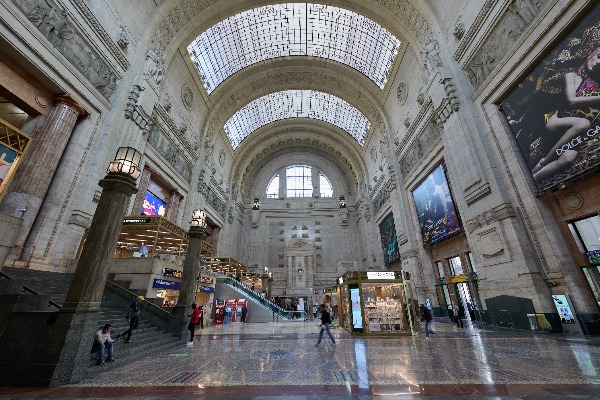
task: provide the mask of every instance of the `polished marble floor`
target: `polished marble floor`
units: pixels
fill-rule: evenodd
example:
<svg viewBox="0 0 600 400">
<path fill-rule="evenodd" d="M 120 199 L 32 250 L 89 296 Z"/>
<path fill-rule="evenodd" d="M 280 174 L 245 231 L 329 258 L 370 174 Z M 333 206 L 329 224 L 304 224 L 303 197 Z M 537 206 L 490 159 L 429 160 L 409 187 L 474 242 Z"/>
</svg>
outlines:
<svg viewBox="0 0 600 400">
<path fill-rule="evenodd" d="M 451 324 L 437 323 L 438 333 L 430 339 L 423 337 L 353 337 L 339 328 L 333 330 L 337 344 L 333 346 L 324 339 L 320 347 L 315 347 L 318 328 L 310 322 L 297 321 L 274 324 L 230 324 L 223 326 L 212 326 L 199 332 L 192 347 L 183 345 L 178 350 L 162 353 L 105 371 L 99 368 L 97 377 L 72 385 L 46 389 L 20 389 L 0 388 L 0 398 L 143 398 L 147 399 L 172 398 L 240 398 L 249 399 L 283 397 L 291 399 L 342 398 L 463 399 L 600 399 L 600 340 L 573 336 L 534 334 L 523 332 L 481 329 L 471 326 L 460 329 Z M 118 362 L 118 345 L 114 351 Z"/>
</svg>

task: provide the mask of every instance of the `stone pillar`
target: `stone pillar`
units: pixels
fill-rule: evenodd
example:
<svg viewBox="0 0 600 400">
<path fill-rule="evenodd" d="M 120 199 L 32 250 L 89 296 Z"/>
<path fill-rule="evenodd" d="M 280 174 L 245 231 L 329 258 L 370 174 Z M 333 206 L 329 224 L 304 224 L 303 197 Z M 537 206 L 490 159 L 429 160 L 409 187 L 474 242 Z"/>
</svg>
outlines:
<svg viewBox="0 0 600 400">
<path fill-rule="evenodd" d="M 116 174 L 109 174 L 99 183 L 103 191 L 89 229 L 89 233 L 76 269 L 64 304 L 58 315 L 56 323 L 48 326 L 46 347 L 47 357 L 46 363 L 55 366 L 50 385 L 61 385 L 80 380 L 85 376 L 89 361 L 89 351 L 91 339 L 96 331 L 100 314 L 100 306 L 114 251 L 122 225 L 125 212 L 124 206 L 131 195 L 137 192 L 134 180 L 128 176 Z"/>
<path fill-rule="evenodd" d="M 148 189 L 151 176 L 154 172 L 153 169 L 146 165 L 143 170 L 141 175 L 139 184 L 138 186 L 139 190 L 136 196 L 131 213 L 132 215 L 136 215 L 141 214 L 146 192 Z"/>
<path fill-rule="evenodd" d="M 187 316 L 192 312 L 191 305 L 194 301 L 194 291 L 198 272 L 199 264 L 201 258 L 202 242 L 206 239 L 207 235 L 203 228 L 195 227 L 190 227 L 187 251 L 184 262 L 178 301 L 176 306 L 173 308 L 169 324 L 171 331 L 179 334 L 179 339 L 186 342 L 189 335 L 187 327 L 189 321 Z"/>
<path fill-rule="evenodd" d="M 179 208 L 179 204 L 183 196 L 175 189 L 170 192 L 170 197 L 168 206 L 167 211 L 167 219 L 172 222 L 176 224 L 177 223 L 177 219 Z"/>
<path fill-rule="evenodd" d="M 79 116 L 89 115 L 89 112 L 68 94 L 54 97 L 55 105 L 49 114 L 44 124 L 39 130 L 32 132 L 33 139 L 20 167 L 18 172 L 13 179 L 6 195 L 0 207 L 0 213 L 16 216 L 17 209 L 28 209 L 23 215 L 23 223 L 13 248 L 13 258 L 20 258 L 24 244 L 51 183 L 77 120 Z"/>
</svg>

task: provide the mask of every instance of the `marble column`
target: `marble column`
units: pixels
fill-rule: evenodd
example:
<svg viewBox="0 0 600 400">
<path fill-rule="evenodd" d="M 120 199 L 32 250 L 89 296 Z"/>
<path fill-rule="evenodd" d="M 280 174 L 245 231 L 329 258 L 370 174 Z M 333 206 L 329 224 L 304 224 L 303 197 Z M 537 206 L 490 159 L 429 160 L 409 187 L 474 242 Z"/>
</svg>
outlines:
<svg viewBox="0 0 600 400">
<path fill-rule="evenodd" d="M 175 189 L 170 192 L 169 204 L 167 208 L 167 219 L 177 225 L 177 220 L 179 208 L 180 201 L 182 200 L 183 196 Z"/>
<path fill-rule="evenodd" d="M 153 169 L 146 165 L 143 170 L 141 175 L 139 184 L 138 186 L 139 190 L 137 194 L 131 211 L 131 215 L 137 215 L 141 214 L 146 192 L 147 192 L 149 185 L 151 176 L 154 172 Z"/>
<path fill-rule="evenodd" d="M 188 245 L 184 263 L 177 305 L 173 308 L 169 322 L 170 330 L 174 333 L 178 333 L 180 341 L 189 341 L 189 331 L 186 329 L 189 321 L 188 314 L 192 313 L 191 305 L 195 300 L 194 291 L 199 267 L 199 263 L 201 258 L 202 242 L 206 239 L 207 235 L 203 228 L 197 227 L 190 227 Z"/>
<path fill-rule="evenodd" d="M 81 116 L 89 115 L 88 111 L 69 94 L 64 94 L 54 97 L 55 104 L 42 127 L 32 133 L 31 143 L 16 174 L 9 187 L 6 195 L 0 206 L 0 213 L 13 216 L 21 216 L 17 209 L 28 209 L 23 215 L 23 223 L 14 245 L 12 258 L 26 257 L 21 254 L 25 242 L 54 176 L 77 120 Z"/>
<path fill-rule="evenodd" d="M 89 233 L 76 269 L 64 304 L 58 315 L 56 323 L 48 326 L 45 349 L 48 364 L 55 366 L 51 382 L 52 386 L 78 381 L 84 377 L 89 363 L 89 353 L 90 339 L 97 330 L 100 316 L 100 305 L 108 276 L 114 251 L 122 225 L 125 212 L 124 207 L 129 197 L 137 192 L 134 181 L 131 177 L 118 174 L 110 174 L 98 183 L 103 189 L 103 191 L 89 229 Z"/>
</svg>

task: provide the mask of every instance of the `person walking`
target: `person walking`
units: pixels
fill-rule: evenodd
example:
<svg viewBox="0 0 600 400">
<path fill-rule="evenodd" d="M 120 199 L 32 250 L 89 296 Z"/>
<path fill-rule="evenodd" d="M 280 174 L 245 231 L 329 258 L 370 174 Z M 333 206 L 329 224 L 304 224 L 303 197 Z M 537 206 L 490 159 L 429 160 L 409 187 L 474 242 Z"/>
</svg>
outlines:
<svg viewBox="0 0 600 400">
<path fill-rule="evenodd" d="M 115 360 L 113 357 L 113 343 L 119 339 L 119 335 L 114 341 L 111 337 L 110 334 L 112 330 L 111 324 L 105 324 L 103 328 L 95 333 L 95 337 L 94 338 L 95 342 L 94 347 L 98 349 L 99 357 L 96 365 L 105 365 L 105 350 L 108 352 L 108 357 L 106 360 L 108 362 L 114 362 Z"/>
<path fill-rule="evenodd" d="M 198 323 L 200 316 L 200 308 L 197 307 L 196 302 L 191 305 L 193 311 L 192 314 L 188 315 L 190 319 L 188 326 L 188 330 L 190 331 L 190 341 L 186 344 L 190 346 L 193 345 L 194 336 L 196 327 Z"/>
<path fill-rule="evenodd" d="M 335 340 L 330 331 L 331 316 L 325 305 L 321 304 L 319 307 L 320 310 L 321 328 L 316 346 L 318 347 L 321 343 L 324 331 L 326 331 L 330 338 L 333 344 L 335 345 Z"/>
<path fill-rule="evenodd" d="M 129 329 L 122 334 L 126 338 L 124 343 L 132 343 L 131 337 L 133 330 L 137 329 L 139 323 L 139 319 L 141 315 L 141 303 L 144 299 L 144 296 L 138 296 L 135 301 L 130 304 L 128 312 L 126 316 L 129 323 Z"/>
<path fill-rule="evenodd" d="M 465 311 L 464 307 L 461 303 L 459 306 L 455 306 L 456 308 L 455 320 L 457 327 L 464 328 L 463 319 L 465 316 Z"/>
<path fill-rule="evenodd" d="M 426 307 L 422 304 L 421 307 L 421 321 L 425 321 L 425 330 L 426 338 L 430 338 L 430 334 L 435 334 L 435 332 L 431 330 L 430 331 L 430 326 L 433 320 L 433 315 L 431 311 Z"/>
</svg>

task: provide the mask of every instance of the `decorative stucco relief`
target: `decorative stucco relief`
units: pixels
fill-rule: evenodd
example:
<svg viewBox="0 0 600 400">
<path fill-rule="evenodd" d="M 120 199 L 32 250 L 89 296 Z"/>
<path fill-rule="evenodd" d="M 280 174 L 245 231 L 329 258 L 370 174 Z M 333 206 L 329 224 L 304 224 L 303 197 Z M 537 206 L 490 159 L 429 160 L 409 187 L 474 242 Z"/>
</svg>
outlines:
<svg viewBox="0 0 600 400">
<path fill-rule="evenodd" d="M 400 169 L 403 177 L 407 177 L 410 173 L 423 157 L 441 138 L 439 127 L 432 122 L 429 122 L 420 134 L 412 143 L 408 149 L 400 159 Z"/>
<path fill-rule="evenodd" d="M 29 0 L 13 0 L 14 4 L 52 45 L 61 54 L 106 98 L 110 100 L 116 88 L 118 77 L 115 71 L 103 58 L 97 50 L 95 46 L 91 44 L 73 21 L 67 10 L 54 0 L 39 1 Z M 126 67 L 130 66 L 127 62 Z M 117 46 L 110 41 L 115 47 Z"/>
<path fill-rule="evenodd" d="M 477 90 L 504 57 L 510 53 L 510 49 L 514 46 L 521 35 L 539 13 L 550 0 L 513 0 L 498 21 L 492 31 L 483 42 L 471 60 L 465 68 L 468 79 L 473 89 Z"/>
<path fill-rule="evenodd" d="M 192 167 L 192 162 L 188 160 L 173 140 L 169 136 L 160 125 L 159 123 L 154 123 L 147 137 L 148 142 L 167 162 L 171 166 L 173 170 L 180 174 L 188 183 L 191 183 Z"/>
</svg>

